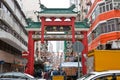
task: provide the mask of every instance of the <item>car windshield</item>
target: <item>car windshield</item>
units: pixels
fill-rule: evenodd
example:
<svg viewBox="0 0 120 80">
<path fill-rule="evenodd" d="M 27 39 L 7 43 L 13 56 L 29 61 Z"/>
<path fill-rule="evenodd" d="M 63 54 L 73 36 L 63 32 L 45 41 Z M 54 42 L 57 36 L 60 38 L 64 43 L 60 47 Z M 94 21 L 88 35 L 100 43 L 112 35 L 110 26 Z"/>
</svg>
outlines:
<svg viewBox="0 0 120 80">
<path fill-rule="evenodd" d="M 87 74 L 78 79 L 79 80 L 84 80 L 89 77 L 94 75 L 96 74 L 90 73 L 88 74 Z"/>
</svg>

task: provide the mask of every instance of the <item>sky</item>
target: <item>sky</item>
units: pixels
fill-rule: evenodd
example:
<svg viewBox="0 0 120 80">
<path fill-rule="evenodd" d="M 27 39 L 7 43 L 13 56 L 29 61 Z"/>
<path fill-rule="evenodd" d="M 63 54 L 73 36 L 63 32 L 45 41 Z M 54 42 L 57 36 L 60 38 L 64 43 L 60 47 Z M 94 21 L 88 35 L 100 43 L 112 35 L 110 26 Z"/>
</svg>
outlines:
<svg viewBox="0 0 120 80">
<path fill-rule="evenodd" d="M 42 4 L 48 8 L 68 8 L 70 5 L 70 0 L 41 0 L 41 4 Z M 40 8 L 39 1 L 40 0 L 22 0 L 24 8 L 23 6 L 23 10 L 27 12 L 39 11 L 40 10 L 39 6 Z M 56 41 L 51 41 L 51 42 L 53 45 L 53 51 L 55 52 L 59 50 L 55 48 L 57 48 L 56 45 L 57 44 Z M 60 51 L 61 51 L 61 50 L 60 49 Z"/>
<path fill-rule="evenodd" d="M 51 8 L 65 8 L 69 7 L 70 3 L 69 0 L 41 0 L 41 3 L 45 5 L 46 7 Z"/>
<path fill-rule="evenodd" d="M 70 5 L 70 0 L 41 0 L 41 4 L 43 4 L 48 8 L 68 8 Z M 39 4 L 39 0 L 22 0 L 24 6 L 24 10 L 27 11 L 35 11 L 40 9 L 39 6 L 40 8 Z"/>
</svg>

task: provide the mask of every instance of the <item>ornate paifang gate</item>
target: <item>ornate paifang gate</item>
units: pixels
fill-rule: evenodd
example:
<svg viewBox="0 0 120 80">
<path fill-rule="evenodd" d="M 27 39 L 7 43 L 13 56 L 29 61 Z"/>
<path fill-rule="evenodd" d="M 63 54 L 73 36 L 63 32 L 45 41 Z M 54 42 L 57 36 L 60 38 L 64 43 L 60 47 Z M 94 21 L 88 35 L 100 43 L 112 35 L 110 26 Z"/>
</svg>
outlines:
<svg viewBox="0 0 120 80">
<path fill-rule="evenodd" d="M 71 39 L 73 44 L 77 38 L 76 36 L 77 36 L 75 32 L 78 31 L 82 34 L 79 34 L 78 33 L 78 37 L 82 35 L 84 37 L 81 37 L 77 40 L 81 40 L 85 46 L 85 50 L 84 48 L 82 55 L 83 54 L 82 56 L 87 53 L 87 36 L 88 24 L 87 26 L 86 22 L 75 22 L 76 16 L 77 18 L 77 13 L 72 10 L 76 7 L 74 5 L 69 8 L 65 9 L 57 8 L 59 9 L 53 8 L 46 8 L 45 6 L 41 5 L 42 12 L 41 10 L 41 12 L 37 12 L 39 15 L 40 22 L 30 22 L 30 23 L 27 28 L 28 32 L 28 52 L 24 52 L 24 54 L 28 54 L 27 59 L 28 59 L 28 63 L 27 63 L 25 72 L 29 74 L 33 75 L 34 71 L 34 42 L 39 39 L 40 41 L 41 39 L 41 43 L 44 44 L 45 39 L 46 41 L 45 34 L 46 36 L 45 32 L 48 31 L 60 31 L 71 32 L 72 38 L 71 36 L 70 41 Z M 86 65 L 83 63 L 85 63 L 85 59 L 83 56 L 82 60 L 82 64 L 83 68 L 82 68 L 83 73 L 86 73 Z M 35 34 L 36 31 L 40 31 L 39 37 L 36 37 Z M 38 39 L 35 39 L 36 38 Z"/>
</svg>

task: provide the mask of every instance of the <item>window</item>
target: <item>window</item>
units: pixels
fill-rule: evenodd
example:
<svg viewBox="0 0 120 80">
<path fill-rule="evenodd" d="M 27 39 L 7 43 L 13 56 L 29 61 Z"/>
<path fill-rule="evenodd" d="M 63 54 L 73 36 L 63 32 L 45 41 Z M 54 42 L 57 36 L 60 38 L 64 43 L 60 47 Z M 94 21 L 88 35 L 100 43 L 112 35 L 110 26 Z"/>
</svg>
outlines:
<svg viewBox="0 0 120 80">
<path fill-rule="evenodd" d="M 100 27 L 99 25 L 97 29 L 98 34 L 99 36 L 102 32 Z"/>
<path fill-rule="evenodd" d="M 107 22 L 108 32 L 115 31 L 116 29 L 115 20 L 113 19 L 111 20 L 110 20 Z"/>
<path fill-rule="evenodd" d="M 99 14 L 100 12 L 99 7 L 98 5 L 94 11 L 93 10 L 92 17 L 92 21 L 96 20 L 95 19 Z"/>
<path fill-rule="evenodd" d="M 91 33 L 88 37 L 88 42 L 89 44 L 92 40 L 92 38 Z"/>
<path fill-rule="evenodd" d="M 106 0 L 106 11 L 109 11 L 113 9 L 113 7 L 112 0 L 108 0 L 107 2 Z"/>
<path fill-rule="evenodd" d="M 101 29 L 101 33 L 106 33 L 107 31 L 107 24 L 105 23 L 101 23 L 103 24 L 100 24 Z"/>
<path fill-rule="evenodd" d="M 100 11 L 99 6 L 97 6 L 95 10 L 95 16 L 97 17 L 99 15 Z"/>
<path fill-rule="evenodd" d="M 101 11 L 98 11 L 101 13 L 112 10 L 113 8 L 113 4 L 112 0 L 106 0 L 105 3 L 103 3 L 99 4 L 100 9 L 96 9 Z M 115 3 L 114 2 L 114 4 L 115 4 Z"/>
<path fill-rule="evenodd" d="M 95 12 L 93 12 L 92 15 L 92 21 L 96 20 L 95 19 Z"/>
<path fill-rule="evenodd" d="M 116 21 L 116 27 L 117 29 L 116 30 L 120 31 L 120 19 L 119 17 Z"/>
<path fill-rule="evenodd" d="M 106 11 L 105 7 L 105 3 L 103 3 L 99 5 L 100 7 L 100 13 L 102 13 Z"/>
</svg>

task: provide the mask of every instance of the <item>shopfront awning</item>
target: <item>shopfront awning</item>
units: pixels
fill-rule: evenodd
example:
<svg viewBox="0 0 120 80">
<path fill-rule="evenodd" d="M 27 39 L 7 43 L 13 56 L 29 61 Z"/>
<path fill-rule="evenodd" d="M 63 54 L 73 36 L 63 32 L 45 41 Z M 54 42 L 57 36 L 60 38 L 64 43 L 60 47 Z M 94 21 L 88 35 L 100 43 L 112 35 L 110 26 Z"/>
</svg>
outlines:
<svg viewBox="0 0 120 80">
<path fill-rule="evenodd" d="M 60 67 L 78 67 L 78 62 L 64 62 L 62 63 L 61 63 Z M 79 62 L 79 66 L 82 67 L 81 62 Z"/>
</svg>

